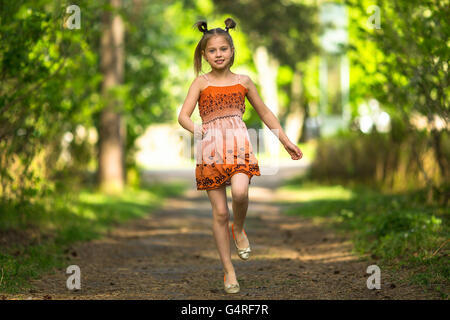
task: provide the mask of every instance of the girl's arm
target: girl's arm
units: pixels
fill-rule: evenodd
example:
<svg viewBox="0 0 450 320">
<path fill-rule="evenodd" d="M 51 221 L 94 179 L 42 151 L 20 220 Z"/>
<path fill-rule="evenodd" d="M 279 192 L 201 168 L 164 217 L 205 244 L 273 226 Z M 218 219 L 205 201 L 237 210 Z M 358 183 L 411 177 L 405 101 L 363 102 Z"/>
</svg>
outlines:
<svg viewBox="0 0 450 320">
<path fill-rule="evenodd" d="M 283 145 L 286 150 L 291 156 L 292 159 L 295 160 L 302 158 L 302 153 L 300 149 L 293 143 L 289 139 L 282 128 L 278 120 L 271 110 L 265 105 L 258 93 L 255 85 L 249 76 L 244 76 L 243 81 L 248 89 L 247 97 L 249 101 L 252 105 L 260 117 L 263 122 L 271 129 L 278 130 L 278 138 Z"/>
<path fill-rule="evenodd" d="M 190 87 L 186 98 L 184 102 L 180 112 L 178 116 L 178 123 L 185 129 L 189 131 L 194 134 L 197 132 L 201 132 L 201 127 L 196 125 L 190 118 L 194 110 L 198 100 L 200 92 L 201 81 L 198 76 L 193 82 Z"/>
</svg>

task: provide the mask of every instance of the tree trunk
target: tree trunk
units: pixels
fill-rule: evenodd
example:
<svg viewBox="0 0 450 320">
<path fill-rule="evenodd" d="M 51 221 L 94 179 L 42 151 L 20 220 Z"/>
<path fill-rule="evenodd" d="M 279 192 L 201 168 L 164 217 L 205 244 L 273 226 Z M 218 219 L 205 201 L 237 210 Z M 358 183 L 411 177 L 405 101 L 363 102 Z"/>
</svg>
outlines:
<svg viewBox="0 0 450 320">
<path fill-rule="evenodd" d="M 435 129 L 431 130 L 432 139 L 433 143 L 432 144 L 434 150 L 435 156 L 437 160 L 438 166 L 440 170 L 441 176 L 442 176 L 441 181 L 446 181 L 448 174 L 447 172 L 448 168 L 446 159 L 443 154 L 442 151 L 442 133 Z"/>
<path fill-rule="evenodd" d="M 305 116 L 305 109 L 301 106 L 302 86 L 302 76 L 300 71 L 296 70 L 293 77 L 291 88 L 291 102 L 290 111 L 286 119 L 286 134 L 293 143 L 297 143 L 301 137 Z"/>
<path fill-rule="evenodd" d="M 120 103 L 116 98 L 111 95 L 110 90 L 123 82 L 124 72 L 124 26 L 121 17 L 106 10 L 103 16 L 103 31 L 100 48 L 101 52 L 101 70 L 103 75 L 102 92 L 103 97 L 106 104 L 100 115 L 99 131 L 99 187 L 102 192 L 111 194 L 121 192 L 124 186 L 124 144 L 123 125 L 119 107 Z M 110 0 L 111 7 L 118 10 L 121 6 L 121 0 Z"/>
</svg>

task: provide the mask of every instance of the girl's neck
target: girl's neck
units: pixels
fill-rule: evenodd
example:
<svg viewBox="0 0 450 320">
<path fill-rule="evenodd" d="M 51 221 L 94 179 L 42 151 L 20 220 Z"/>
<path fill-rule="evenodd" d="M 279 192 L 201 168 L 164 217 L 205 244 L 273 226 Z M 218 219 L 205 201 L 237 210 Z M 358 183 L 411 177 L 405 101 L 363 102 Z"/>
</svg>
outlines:
<svg viewBox="0 0 450 320">
<path fill-rule="evenodd" d="M 228 78 L 234 74 L 230 71 L 230 69 L 219 70 L 217 69 L 212 69 L 210 73 L 210 74 L 214 79 L 219 80 L 223 80 Z"/>
</svg>

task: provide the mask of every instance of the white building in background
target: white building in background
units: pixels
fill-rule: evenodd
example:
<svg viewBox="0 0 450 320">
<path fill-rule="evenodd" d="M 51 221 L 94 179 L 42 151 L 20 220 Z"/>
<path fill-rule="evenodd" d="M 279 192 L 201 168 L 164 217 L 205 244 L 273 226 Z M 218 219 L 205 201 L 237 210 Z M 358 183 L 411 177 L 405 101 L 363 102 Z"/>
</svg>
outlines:
<svg viewBox="0 0 450 320">
<path fill-rule="evenodd" d="M 147 169 L 152 169 L 178 167 L 192 167 L 194 162 L 190 160 L 191 147 L 190 143 L 192 135 L 188 132 L 183 132 L 178 124 L 163 124 L 154 124 L 148 127 L 144 134 L 136 140 L 136 145 L 138 148 L 136 155 L 137 164 L 141 167 Z"/>
<path fill-rule="evenodd" d="M 322 53 L 320 58 L 319 73 L 319 86 L 320 90 L 319 107 L 319 115 L 314 121 L 310 121 L 311 124 L 317 124 L 320 129 L 320 136 L 328 136 L 333 134 L 340 128 L 345 128 L 349 125 L 350 115 L 349 95 L 350 73 L 349 59 L 343 49 L 348 43 L 348 18 L 346 6 L 335 3 L 323 3 L 320 7 L 320 15 L 319 13 L 320 24 L 324 27 L 324 31 L 320 38 Z M 334 89 L 334 98 L 331 94 Z"/>
<path fill-rule="evenodd" d="M 320 15 L 319 13 L 320 24 L 324 27 L 324 31 L 320 38 L 322 53 L 320 57 L 319 70 L 319 88 L 320 92 L 318 112 L 318 116 L 306 120 L 307 136 L 329 136 L 334 134 L 341 128 L 348 128 L 351 115 L 349 100 L 350 90 L 350 66 L 348 57 L 344 49 L 349 44 L 348 27 L 348 8 L 344 5 L 333 3 L 323 3 L 320 7 Z M 369 133 L 373 128 L 380 132 L 388 132 L 390 129 L 390 117 L 388 113 L 381 110 L 379 103 L 376 99 L 371 99 L 358 107 L 359 116 L 357 119 L 360 130 L 365 133 Z"/>
</svg>

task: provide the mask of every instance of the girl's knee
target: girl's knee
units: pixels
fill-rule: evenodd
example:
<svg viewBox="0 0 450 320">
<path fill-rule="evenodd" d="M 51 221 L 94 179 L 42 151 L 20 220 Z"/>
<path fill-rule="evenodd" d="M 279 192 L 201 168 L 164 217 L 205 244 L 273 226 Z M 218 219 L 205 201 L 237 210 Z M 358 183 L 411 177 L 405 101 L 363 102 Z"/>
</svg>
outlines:
<svg viewBox="0 0 450 320">
<path fill-rule="evenodd" d="M 221 223 L 226 223 L 229 221 L 230 215 L 229 210 L 225 208 L 217 208 L 213 209 L 213 215 L 214 219 Z"/>
<path fill-rule="evenodd" d="M 239 190 L 234 190 L 234 193 L 232 190 L 232 198 L 234 202 L 241 203 L 245 203 L 248 199 L 248 190 L 245 188 L 243 188 Z"/>
</svg>

